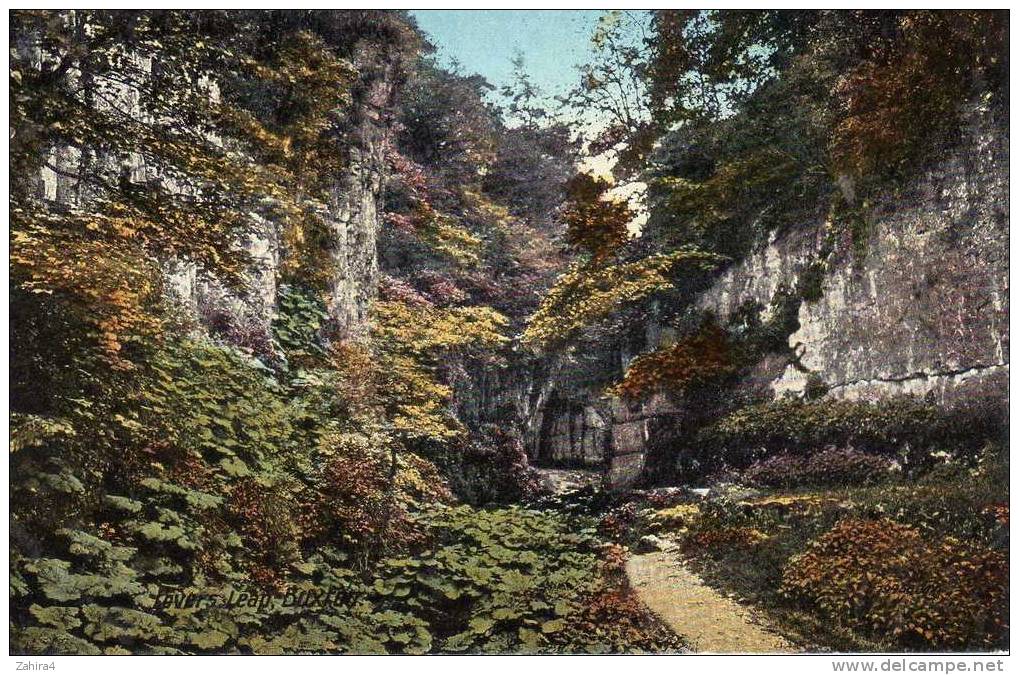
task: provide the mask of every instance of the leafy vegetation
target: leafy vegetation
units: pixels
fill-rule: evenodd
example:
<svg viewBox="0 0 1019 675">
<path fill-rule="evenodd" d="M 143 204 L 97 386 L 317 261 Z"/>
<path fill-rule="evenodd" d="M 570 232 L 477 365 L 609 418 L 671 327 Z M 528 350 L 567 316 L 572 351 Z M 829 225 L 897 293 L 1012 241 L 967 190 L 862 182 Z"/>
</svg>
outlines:
<svg viewBox="0 0 1019 675">
<path fill-rule="evenodd" d="M 672 273 L 675 267 L 690 266 L 695 272 L 712 268 L 718 261 L 718 257 L 693 250 L 681 250 L 669 254 L 657 255 L 633 262 L 606 265 L 576 266 L 558 278 L 532 317 L 522 337 L 523 343 L 545 348 L 568 340 L 580 331 L 626 305 L 646 298 L 657 292 L 672 287 Z"/>
<path fill-rule="evenodd" d="M 831 648 L 999 648 L 1007 638 L 1007 468 L 1001 409 L 974 405 L 948 410 L 911 398 L 867 402 L 833 401 L 816 373 L 802 399 L 763 401 L 732 386 L 768 357 L 799 365 L 790 340 L 803 307 L 824 297 L 827 273 L 848 242 L 856 256 L 866 253 L 874 198 L 958 135 L 973 101 L 1000 115 L 1007 104 L 1007 17 L 1002 12 L 657 10 L 649 14 L 607 13 L 594 35 L 594 58 L 565 102 L 573 117 L 548 109 L 520 59 L 498 103 L 483 78 L 440 67 L 412 18 L 402 11 L 14 11 L 11 16 L 11 650 L 29 654 L 333 653 L 618 653 L 676 651 L 683 643 L 640 604 L 625 581 L 624 558 L 646 532 L 673 538 L 708 580 L 769 607 L 790 630 Z M 683 421 L 657 434 L 647 476 L 709 483 L 707 500 L 685 492 L 550 496 L 527 460 L 524 412 L 552 401 L 537 380 L 571 368 L 572 397 L 614 395 L 629 405 L 662 393 L 685 405 Z M 828 218 L 827 238 L 793 283 L 777 287 L 769 305 L 747 303 L 728 317 L 707 316 L 693 302 L 714 276 L 780 230 Z M 607 121 L 585 149 L 615 156 L 617 178 L 642 178 L 648 185 L 648 222 L 613 193 L 616 183 L 578 172 L 579 134 L 593 113 Z M 519 391 L 506 386 L 507 373 L 534 375 Z M 372 253 L 369 260 L 347 260 L 354 243 Z M 671 339 L 649 340 L 650 326 Z"/>
<path fill-rule="evenodd" d="M 1007 620 L 1007 563 L 1003 553 L 983 549 L 948 538 L 926 542 L 917 530 L 888 520 L 866 521 L 845 520 L 809 546 L 806 552 L 790 560 L 782 585 L 787 594 L 810 599 L 837 621 L 857 624 L 868 630 L 888 634 L 894 641 L 906 645 L 939 648 L 994 647 L 999 640 Z"/>
<path fill-rule="evenodd" d="M 341 550 L 328 545 L 292 564 L 287 585 L 268 595 L 255 593 L 242 600 L 239 586 L 173 583 L 180 568 L 162 561 L 135 572 L 139 551 L 71 530 L 65 534 L 76 563 L 50 558 L 18 560 L 16 566 L 21 595 L 26 593 L 27 625 L 14 631 L 13 642 L 17 651 L 60 653 L 114 653 L 127 646 L 137 653 L 452 653 L 517 652 L 528 653 L 656 651 L 679 648 L 679 642 L 628 596 L 618 571 L 605 561 L 603 545 L 589 528 L 573 528 L 553 514 L 515 509 L 476 511 L 468 507 L 429 508 L 414 517 L 422 536 L 410 553 L 382 558 L 363 571 Z M 80 568 L 90 560 L 103 562 L 109 571 L 88 573 Z M 160 584 L 157 597 L 144 582 L 150 579 Z M 104 606 L 114 598 L 130 606 Z"/>
<path fill-rule="evenodd" d="M 899 458 L 908 469 L 929 467 L 940 451 L 973 458 L 987 440 L 1002 439 L 1003 422 L 994 406 L 973 405 L 955 409 L 945 409 L 911 397 L 899 397 L 879 402 L 822 400 L 781 400 L 739 408 L 715 423 L 702 428 L 695 442 L 705 458 L 711 457 L 734 466 L 744 466 L 752 458 L 787 452 L 802 456 L 816 453 L 830 446 L 843 447 L 851 446 L 859 451 Z"/>
<path fill-rule="evenodd" d="M 612 391 L 626 398 L 635 399 L 654 391 L 664 390 L 679 394 L 688 386 L 731 375 L 734 371 L 734 360 L 726 334 L 717 325 L 707 324 L 701 331 L 666 348 L 638 356 L 629 366 L 622 382 Z"/>
<path fill-rule="evenodd" d="M 733 476 L 720 476 L 705 499 L 682 491 L 667 499 L 633 497 L 604 511 L 599 530 L 618 541 L 635 545 L 648 533 L 678 542 L 686 562 L 711 585 L 763 608 L 782 631 L 805 648 L 874 651 L 998 648 L 1007 643 L 1007 577 L 1008 523 L 1007 494 L 1001 487 L 1008 472 L 1007 453 L 990 445 L 975 463 L 950 458 L 916 478 L 893 473 L 878 483 L 853 484 L 841 480 L 819 486 L 812 477 L 788 473 L 779 488 L 752 489 L 732 482 Z"/>
<path fill-rule="evenodd" d="M 765 459 L 756 461 L 741 474 L 739 481 L 749 485 L 761 487 L 844 486 L 883 482 L 892 477 L 896 465 L 887 457 L 860 452 L 851 448 L 841 449 L 831 447 L 808 457 L 803 457 L 786 454 L 774 455 Z"/>
</svg>

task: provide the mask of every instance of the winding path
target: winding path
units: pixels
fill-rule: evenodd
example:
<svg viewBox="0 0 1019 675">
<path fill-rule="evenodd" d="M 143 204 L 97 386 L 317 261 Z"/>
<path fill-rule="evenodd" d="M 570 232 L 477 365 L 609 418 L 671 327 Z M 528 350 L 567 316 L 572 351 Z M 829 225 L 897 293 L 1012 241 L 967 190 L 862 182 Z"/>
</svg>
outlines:
<svg viewBox="0 0 1019 675">
<path fill-rule="evenodd" d="M 687 640 L 693 652 L 737 653 L 792 652 L 797 649 L 784 638 L 764 628 L 749 609 L 722 595 L 708 586 L 687 568 L 674 550 L 667 550 L 632 556 L 626 564 L 626 571 L 631 585 L 640 599 L 672 629 Z"/>
</svg>

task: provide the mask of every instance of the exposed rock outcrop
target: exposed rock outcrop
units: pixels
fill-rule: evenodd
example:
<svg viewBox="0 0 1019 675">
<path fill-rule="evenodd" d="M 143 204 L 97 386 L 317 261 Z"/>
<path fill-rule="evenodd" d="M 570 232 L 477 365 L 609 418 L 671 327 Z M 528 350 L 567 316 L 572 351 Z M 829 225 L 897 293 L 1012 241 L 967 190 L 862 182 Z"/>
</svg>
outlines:
<svg viewBox="0 0 1019 675">
<path fill-rule="evenodd" d="M 934 395 L 939 402 L 952 403 L 956 398 L 975 395 L 1004 396 L 1007 391 L 1008 353 L 1008 161 L 1007 132 L 978 122 L 969 130 L 966 141 L 949 156 L 896 194 L 883 200 L 866 215 L 866 240 L 831 254 L 817 300 L 799 305 L 799 329 L 788 337 L 799 363 L 789 365 L 771 385 L 775 395 L 802 392 L 811 373 L 823 380 L 834 398 L 884 397 L 899 394 Z M 773 238 L 766 247 L 727 271 L 700 300 L 700 306 L 726 318 L 748 299 L 766 306 L 780 286 L 793 287 L 806 266 L 817 259 L 832 226 L 824 223 Z"/>
<path fill-rule="evenodd" d="M 782 289 L 794 289 L 808 266 L 824 263 L 819 296 L 799 303 L 798 328 L 787 339 L 795 358 L 770 355 L 752 370 L 747 386 L 774 396 L 801 394 L 811 378 L 825 383 L 831 397 L 876 399 L 905 393 L 931 397 L 947 406 L 977 397 L 1007 402 L 1009 361 L 1008 308 L 1008 133 L 985 112 L 977 110 L 962 142 L 929 169 L 862 211 L 865 225 L 850 235 L 848 229 L 825 221 L 775 234 L 743 260 L 727 269 L 697 301 L 699 309 L 712 311 L 723 323 L 740 308 L 755 303 L 767 309 Z M 648 441 L 684 413 L 681 406 L 657 399 L 633 408 L 614 403 L 604 432 L 608 481 L 617 487 L 633 483 L 643 472 Z M 591 450 L 586 434 L 576 432 L 582 402 L 569 409 L 536 410 L 549 436 L 541 442 L 555 446 L 552 458 L 585 456 Z M 648 350 L 669 342 L 671 331 L 650 325 Z M 567 383 L 552 383 L 548 399 L 554 401 Z"/>
<path fill-rule="evenodd" d="M 332 237 L 331 268 L 327 307 L 337 337 L 358 339 L 364 336 L 371 304 L 377 293 L 379 269 L 376 243 L 381 223 L 381 200 L 386 168 L 385 148 L 388 141 L 389 127 L 386 111 L 392 108 L 395 83 L 393 73 L 395 66 L 378 47 L 367 42 L 354 50 L 353 61 L 355 68 L 366 73 L 359 84 L 359 92 L 350 115 L 353 123 L 350 135 L 349 161 L 346 172 L 336 177 L 322 215 Z M 171 265 L 168 276 L 170 287 L 188 311 L 208 327 L 210 314 L 224 314 L 234 322 L 265 333 L 266 338 L 277 307 L 281 262 L 284 253 L 278 224 L 266 221 L 258 231 L 249 234 L 241 244 L 252 262 L 243 290 L 239 293 L 226 288 L 216 279 L 201 278 L 192 264 Z"/>
</svg>

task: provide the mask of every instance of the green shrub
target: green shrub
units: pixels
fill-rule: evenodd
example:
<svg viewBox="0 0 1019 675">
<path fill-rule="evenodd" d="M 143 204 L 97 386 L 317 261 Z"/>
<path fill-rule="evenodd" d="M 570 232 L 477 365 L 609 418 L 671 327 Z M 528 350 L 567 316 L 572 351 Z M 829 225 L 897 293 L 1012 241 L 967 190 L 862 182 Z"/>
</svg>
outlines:
<svg viewBox="0 0 1019 675">
<path fill-rule="evenodd" d="M 863 517 L 876 518 L 886 516 L 916 528 L 930 535 L 952 536 L 1002 549 L 1008 547 L 1008 527 L 1009 465 L 1007 448 L 988 446 L 973 462 L 949 461 L 931 468 L 916 480 L 840 492 L 833 496 L 854 503 L 854 512 Z"/>
<path fill-rule="evenodd" d="M 826 267 L 824 263 L 818 261 L 814 261 L 803 269 L 798 278 L 796 288 L 799 295 L 802 300 L 809 303 L 819 301 L 823 296 L 823 285 L 826 272 Z"/>
<path fill-rule="evenodd" d="M 281 286 L 278 298 L 277 314 L 272 323 L 273 338 L 290 360 L 306 360 L 312 357 L 321 357 L 324 353 L 320 332 L 328 317 L 323 300 L 314 292 L 291 286 Z"/>
<path fill-rule="evenodd" d="M 841 447 L 851 446 L 862 452 L 902 457 L 908 470 L 931 465 L 931 453 L 937 450 L 948 450 L 972 457 L 988 439 L 1000 435 L 1003 425 L 1000 410 L 990 404 L 947 410 L 911 397 L 897 397 L 876 402 L 835 400 L 810 401 L 783 399 L 741 408 L 697 432 L 696 443 L 702 462 L 709 467 L 725 462 L 738 468 L 747 466 L 755 460 L 780 452 L 803 455 L 818 451 L 830 445 Z"/>
</svg>

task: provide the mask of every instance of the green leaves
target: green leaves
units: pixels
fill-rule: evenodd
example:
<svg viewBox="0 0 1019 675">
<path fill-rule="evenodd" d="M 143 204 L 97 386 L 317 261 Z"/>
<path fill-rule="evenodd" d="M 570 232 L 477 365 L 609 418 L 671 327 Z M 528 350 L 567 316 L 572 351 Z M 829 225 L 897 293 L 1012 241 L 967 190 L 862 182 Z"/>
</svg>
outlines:
<svg viewBox="0 0 1019 675">
<path fill-rule="evenodd" d="M 314 292 L 289 285 L 283 285 L 278 296 L 278 312 L 272 323 L 273 336 L 290 360 L 319 356 L 323 356 L 325 352 L 319 330 L 328 317 L 323 299 Z"/>
<path fill-rule="evenodd" d="M 103 498 L 104 504 L 112 508 L 128 513 L 134 514 L 140 512 L 144 506 L 142 502 L 121 496 L 107 494 Z"/>
<path fill-rule="evenodd" d="M 135 580 L 136 576 L 133 571 L 119 563 L 112 566 L 108 575 L 71 573 L 71 562 L 52 558 L 44 558 L 27 561 L 24 565 L 24 569 L 35 576 L 35 582 L 46 598 L 59 602 L 68 602 L 90 597 L 101 598 L 109 598 L 121 596 L 135 596 L 145 592 L 145 588 Z"/>
<path fill-rule="evenodd" d="M 200 650 L 209 650 L 221 647 L 225 645 L 229 637 L 226 633 L 218 630 L 212 630 L 189 634 L 188 638 L 188 643 Z"/>
<path fill-rule="evenodd" d="M 30 613 L 35 617 L 40 624 L 69 631 L 82 625 L 82 623 L 78 615 L 78 607 L 52 606 L 44 607 L 34 603 L 29 609 Z"/>
<path fill-rule="evenodd" d="M 112 545 L 111 543 L 82 531 L 66 529 L 61 529 L 56 533 L 66 537 L 70 542 L 68 552 L 74 555 L 97 557 L 110 560 L 126 561 L 135 553 L 136 549 Z"/>
<path fill-rule="evenodd" d="M 220 460 L 219 465 L 227 475 L 234 477 L 241 477 L 250 476 L 251 472 L 247 465 L 241 460 L 238 458 L 234 457 Z"/>
<path fill-rule="evenodd" d="M 565 628 L 566 624 L 562 619 L 557 619 L 548 621 L 541 624 L 541 632 L 545 634 L 556 633 L 561 631 Z"/>
</svg>

